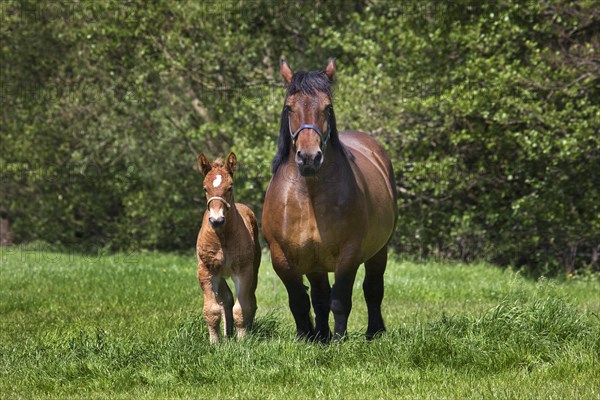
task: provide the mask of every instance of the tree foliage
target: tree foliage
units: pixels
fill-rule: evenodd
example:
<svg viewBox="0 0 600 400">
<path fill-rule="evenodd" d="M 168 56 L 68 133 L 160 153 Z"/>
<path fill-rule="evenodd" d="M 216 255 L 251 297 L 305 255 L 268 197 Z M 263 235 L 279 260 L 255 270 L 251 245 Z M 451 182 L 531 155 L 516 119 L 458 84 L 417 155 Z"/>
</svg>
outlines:
<svg viewBox="0 0 600 400">
<path fill-rule="evenodd" d="M 309 1 L 119 2 L 104 0 L 92 2 L 41 3 L 30 1 L 2 3 L 1 46 L 2 189 L 0 207 L 9 214 L 16 241 L 42 239 L 52 243 L 81 244 L 119 248 L 192 248 L 204 205 L 195 157 L 201 151 L 212 157 L 236 151 L 241 165 L 236 182 L 236 197 L 259 213 L 270 174 L 284 92 L 278 73 L 279 57 L 285 56 L 295 70 L 317 69 L 330 57 L 338 58 L 335 104 L 339 128 L 367 130 L 385 144 L 393 158 L 399 184 L 400 218 L 393 245 L 400 251 L 421 256 L 438 256 L 467 259 L 486 258 L 502 264 L 526 265 L 540 272 L 598 267 L 600 247 L 599 176 L 600 166 L 600 12 L 593 1 L 492 2 L 470 1 Z"/>
</svg>

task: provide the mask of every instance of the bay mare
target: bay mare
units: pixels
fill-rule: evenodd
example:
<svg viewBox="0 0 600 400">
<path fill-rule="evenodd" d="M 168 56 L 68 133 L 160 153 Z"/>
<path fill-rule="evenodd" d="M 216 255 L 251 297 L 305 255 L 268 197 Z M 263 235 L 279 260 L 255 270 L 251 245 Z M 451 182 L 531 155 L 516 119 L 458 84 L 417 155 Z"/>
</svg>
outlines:
<svg viewBox="0 0 600 400">
<path fill-rule="evenodd" d="M 381 307 L 384 291 L 384 273 L 387 261 L 387 245 L 393 233 L 397 219 L 397 198 L 394 174 L 390 159 L 383 147 L 370 135 L 358 131 L 337 132 L 332 99 L 332 82 L 336 69 L 335 61 L 331 60 L 323 70 L 294 73 L 283 59 L 279 70 L 287 86 L 287 92 L 282 112 L 277 152 L 272 163 L 272 178 L 266 193 L 262 217 L 262 232 L 269 245 L 274 269 L 285 285 L 289 298 L 289 306 L 295 319 L 297 336 L 327 342 L 332 336 L 329 324 L 329 312 L 333 312 L 334 322 L 333 337 L 337 339 L 345 336 L 352 305 L 352 289 L 359 266 L 364 263 L 366 272 L 363 288 L 368 310 L 367 339 L 385 330 Z M 302 276 L 307 276 L 310 285 L 310 300 Z M 330 287 L 328 273 L 334 273 L 334 285 Z M 310 314 L 311 299 L 315 315 L 314 324 Z"/>
</svg>

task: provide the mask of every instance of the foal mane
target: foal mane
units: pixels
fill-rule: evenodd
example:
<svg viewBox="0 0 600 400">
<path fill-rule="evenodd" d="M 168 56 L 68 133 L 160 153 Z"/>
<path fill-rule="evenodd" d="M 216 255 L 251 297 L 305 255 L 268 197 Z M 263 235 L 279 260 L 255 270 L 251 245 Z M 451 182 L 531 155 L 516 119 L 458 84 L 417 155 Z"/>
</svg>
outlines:
<svg viewBox="0 0 600 400">
<path fill-rule="evenodd" d="M 215 168 L 220 168 L 224 167 L 224 163 L 222 159 L 222 158 L 218 157 L 220 158 L 215 159 L 211 164 L 212 167 Z"/>
<path fill-rule="evenodd" d="M 285 106 L 288 97 L 299 92 L 311 96 L 315 96 L 320 92 L 326 94 L 331 101 L 333 93 L 332 82 L 327 76 L 324 71 L 299 71 L 294 74 L 286 92 L 286 100 L 282 109 L 277 153 L 272 161 L 272 173 L 275 174 L 279 167 L 287 162 L 290 149 L 292 144 L 289 129 L 289 114 Z M 329 116 L 328 122 L 330 129 L 330 135 L 329 142 L 332 148 L 340 150 L 346 157 L 351 157 L 339 139 L 334 111 L 332 106 Z"/>
</svg>

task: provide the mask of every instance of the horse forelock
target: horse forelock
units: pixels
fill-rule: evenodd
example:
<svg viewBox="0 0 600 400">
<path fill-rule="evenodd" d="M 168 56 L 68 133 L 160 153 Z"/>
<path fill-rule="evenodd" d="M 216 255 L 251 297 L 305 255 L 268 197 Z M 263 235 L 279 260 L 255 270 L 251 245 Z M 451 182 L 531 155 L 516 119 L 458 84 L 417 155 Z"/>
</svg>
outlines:
<svg viewBox="0 0 600 400">
<path fill-rule="evenodd" d="M 330 99 L 333 93 L 331 81 L 323 71 L 299 71 L 293 75 L 292 79 L 287 88 L 287 97 L 297 93 L 301 93 L 312 96 L 316 96 L 318 92 L 325 93 Z"/>
<path fill-rule="evenodd" d="M 211 164 L 212 167 L 215 168 L 222 168 L 224 166 L 224 162 L 223 162 L 222 158 L 216 158 Z"/>
</svg>

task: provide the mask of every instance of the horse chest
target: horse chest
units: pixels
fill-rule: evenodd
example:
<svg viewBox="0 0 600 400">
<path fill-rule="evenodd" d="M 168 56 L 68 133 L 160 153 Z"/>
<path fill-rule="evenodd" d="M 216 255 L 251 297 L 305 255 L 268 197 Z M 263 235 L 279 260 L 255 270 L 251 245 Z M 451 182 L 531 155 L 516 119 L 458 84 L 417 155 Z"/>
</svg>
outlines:
<svg viewBox="0 0 600 400">
<path fill-rule="evenodd" d="M 235 262 L 235 253 L 219 246 L 209 246 L 211 245 L 202 247 L 200 257 L 205 266 L 214 274 L 228 276 L 233 272 L 233 266 Z"/>
<path fill-rule="evenodd" d="M 287 258 L 302 269 L 314 269 L 315 265 L 325 270 L 334 271 L 342 247 L 345 241 L 343 231 L 347 228 L 341 223 L 337 222 L 331 217 L 335 207 L 330 206 L 328 210 L 324 208 L 320 210 L 312 209 L 307 210 L 293 218 L 288 216 L 281 219 L 286 222 L 281 224 L 280 238 L 279 242 Z"/>
</svg>

